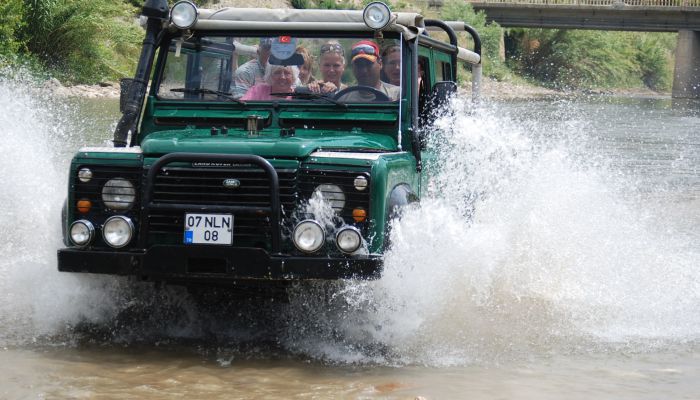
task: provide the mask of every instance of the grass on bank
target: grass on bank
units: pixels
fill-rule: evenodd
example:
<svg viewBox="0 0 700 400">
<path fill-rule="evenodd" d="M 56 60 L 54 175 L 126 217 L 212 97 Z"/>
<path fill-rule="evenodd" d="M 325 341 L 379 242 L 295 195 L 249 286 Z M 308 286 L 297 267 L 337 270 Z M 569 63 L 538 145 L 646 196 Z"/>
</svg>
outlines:
<svg viewBox="0 0 700 400">
<path fill-rule="evenodd" d="M 106 80 L 113 80 L 132 74 L 139 54 L 144 31 L 134 22 L 139 9 L 127 2 L 104 0 L 5 0 L 0 8 L 0 42 L 9 44 L 0 48 L 0 56 L 4 56 L 5 63 L 21 63 L 30 65 L 34 69 L 45 69 L 65 83 L 95 83 Z"/>
</svg>

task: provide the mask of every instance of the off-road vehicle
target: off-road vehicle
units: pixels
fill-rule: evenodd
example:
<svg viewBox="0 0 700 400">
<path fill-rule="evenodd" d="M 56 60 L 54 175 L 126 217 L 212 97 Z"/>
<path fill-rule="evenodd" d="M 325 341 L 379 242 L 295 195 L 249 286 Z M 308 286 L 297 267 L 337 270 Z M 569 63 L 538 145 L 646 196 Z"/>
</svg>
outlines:
<svg viewBox="0 0 700 400">
<path fill-rule="evenodd" d="M 127 275 L 150 281 L 189 285 L 232 285 L 242 281 L 293 281 L 314 279 L 375 278 L 381 275 L 389 222 L 396 210 L 421 198 L 421 136 L 428 135 L 432 111 L 456 91 L 458 60 L 470 66 L 475 93 L 481 72 L 479 36 L 465 23 L 426 19 L 417 13 L 393 12 L 384 3 L 371 3 L 363 10 L 201 9 L 184 0 L 169 8 L 165 0 L 147 0 L 141 13 L 146 33 L 135 77 L 122 81 L 121 116 L 114 134 L 114 147 L 80 148 L 70 164 L 68 193 L 63 218 L 65 248 L 58 250 L 59 271 Z M 273 99 L 253 100 L 241 96 L 242 68 L 249 62 L 246 72 L 261 72 L 265 65 L 298 66 L 304 62 L 298 50 L 303 47 L 318 63 L 324 48 L 333 48 L 345 59 L 340 91 L 318 92 L 296 80 L 288 92 L 268 94 Z M 359 84 L 352 70 L 355 57 L 381 64 L 381 51 L 391 46 L 398 52 L 400 75 L 392 97 L 374 87 Z M 459 31 L 471 36 L 473 51 L 458 46 Z M 315 77 L 323 86 L 322 74 L 316 65 Z M 269 49 L 266 60 L 260 55 Z"/>
</svg>

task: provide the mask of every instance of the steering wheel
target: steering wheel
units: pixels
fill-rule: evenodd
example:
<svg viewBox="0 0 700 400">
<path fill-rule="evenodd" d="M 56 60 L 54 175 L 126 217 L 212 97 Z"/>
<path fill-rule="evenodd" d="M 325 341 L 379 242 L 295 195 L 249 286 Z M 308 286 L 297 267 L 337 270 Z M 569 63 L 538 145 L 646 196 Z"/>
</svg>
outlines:
<svg viewBox="0 0 700 400">
<path fill-rule="evenodd" d="M 387 95 L 380 91 L 372 87 L 368 86 L 359 85 L 355 86 L 348 87 L 337 92 L 333 98 L 335 100 L 341 100 L 342 97 L 348 94 L 353 92 L 360 91 L 368 92 L 374 95 L 374 101 L 392 101 Z"/>
</svg>

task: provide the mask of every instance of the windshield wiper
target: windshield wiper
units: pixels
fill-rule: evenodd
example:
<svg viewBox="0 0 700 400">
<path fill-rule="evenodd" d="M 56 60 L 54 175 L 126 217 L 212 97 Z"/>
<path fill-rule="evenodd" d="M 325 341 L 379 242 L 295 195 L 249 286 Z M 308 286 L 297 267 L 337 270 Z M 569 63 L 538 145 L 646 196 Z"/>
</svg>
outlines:
<svg viewBox="0 0 700 400">
<path fill-rule="evenodd" d="M 334 104 L 343 108 L 347 108 L 347 105 L 344 103 L 333 99 L 321 94 L 310 92 L 295 92 L 297 91 L 289 93 L 271 93 L 271 95 L 276 96 L 286 96 L 294 98 L 305 99 L 319 99 L 324 100 L 330 103 Z"/>
<path fill-rule="evenodd" d="M 246 103 L 233 97 L 232 93 L 228 93 L 221 91 L 214 90 L 205 88 L 174 88 L 169 90 L 172 92 L 180 92 L 202 94 L 210 94 L 220 96 L 225 98 L 238 104 L 244 104 Z"/>
</svg>

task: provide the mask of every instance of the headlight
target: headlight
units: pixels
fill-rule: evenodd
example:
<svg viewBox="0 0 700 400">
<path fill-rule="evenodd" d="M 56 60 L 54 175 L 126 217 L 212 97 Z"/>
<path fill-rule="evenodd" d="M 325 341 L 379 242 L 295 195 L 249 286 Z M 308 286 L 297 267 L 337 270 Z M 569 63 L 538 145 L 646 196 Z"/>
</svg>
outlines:
<svg viewBox="0 0 700 400">
<path fill-rule="evenodd" d="M 136 191 L 133 185 L 128 180 L 121 178 L 115 178 L 107 181 L 102 190 L 102 199 L 108 209 L 119 211 L 129 210 L 133 205 L 136 195 Z"/>
<path fill-rule="evenodd" d="M 312 253 L 318 251 L 323 245 L 325 241 L 325 232 L 320 224 L 313 220 L 304 220 L 295 226 L 293 233 L 293 241 L 295 246 L 301 251 L 307 253 Z"/>
<path fill-rule="evenodd" d="M 357 176 L 354 180 L 354 186 L 356 190 L 360 191 L 364 191 L 368 186 L 368 181 L 366 177 L 361 175 Z"/>
<path fill-rule="evenodd" d="M 345 195 L 343 191 L 339 186 L 331 184 L 323 184 L 316 187 L 312 196 L 316 198 L 321 198 L 330 204 L 333 209 L 338 210 L 342 210 L 345 204 Z"/>
<path fill-rule="evenodd" d="M 188 1 L 180 1 L 173 6 L 171 10 L 171 21 L 177 28 L 182 29 L 189 29 L 196 23 L 198 15 L 198 11 L 196 6 L 192 3 Z"/>
<path fill-rule="evenodd" d="M 349 226 L 339 230 L 336 236 L 336 244 L 339 250 L 345 253 L 349 254 L 354 252 L 361 246 L 362 240 L 359 230 L 353 227 Z"/>
<path fill-rule="evenodd" d="M 90 221 L 84 220 L 77 220 L 71 224 L 69 231 L 71 240 L 75 245 L 83 247 L 89 244 L 93 240 L 95 230 L 93 225 Z"/>
<path fill-rule="evenodd" d="M 88 168 L 81 168 L 78 172 L 78 177 L 81 182 L 85 183 L 89 182 L 92 178 L 92 173 L 90 169 Z"/>
<path fill-rule="evenodd" d="M 391 14 L 389 7 L 385 4 L 381 2 L 372 2 L 365 7 L 363 13 L 363 19 L 366 25 L 370 28 L 376 30 L 380 30 L 387 26 L 390 20 Z"/>
<path fill-rule="evenodd" d="M 106 243 L 112 247 L 119 248 L 126 246 L 132 239 L 134 231 L 134 226 L 132 222 L 129 218 L 122 216 L 112 216 L 106 220 L 103 226 L 102 231 L 103 238 Z"/>
</svg>

